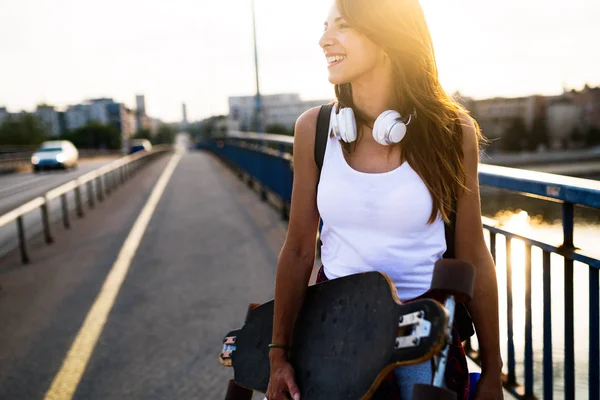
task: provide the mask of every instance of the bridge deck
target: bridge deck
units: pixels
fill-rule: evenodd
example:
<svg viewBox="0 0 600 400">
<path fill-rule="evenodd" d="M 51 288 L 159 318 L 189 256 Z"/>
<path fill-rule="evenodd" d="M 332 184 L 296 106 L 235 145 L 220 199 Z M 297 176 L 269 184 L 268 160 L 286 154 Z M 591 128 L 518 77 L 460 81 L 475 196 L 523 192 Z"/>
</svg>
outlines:
<svg viewBox="0 0 600 400">
<path fill-rule="evenodd" d="M 97 399 L 222 399 L 232 371 L 218 365 L 217 356 L 223 334 L 242 323 L 248 303 L 272 299 L 277 257 L 285 236 L 286 224 L 270 206 L 264 203 L 213 156 L 203 153 L 188 153 L 180 160 L 155 210 L 108 316 L 74 393 L 74 398 Z M 82 220 L 74 220 L 73 228 L 67 232 L 60 226 L 54 226 L 56 243 L 47 247 L 39 237 L 30 245 L 32 264 L 22 267 L 17 251 L 11 252 L 0 260 L 0 399 L 43 399 L 59 371 L 127 237 L 170 157 L 165 157 L 148 166 L 135 178 L 115 192 Z"/>
<path fill-rule="evenodd" d="M 76 392 L 75 398 L 98 399 L 120 398 L 159 399 L 222 399 L 232 371 L 219 366 L 217 357 L 222 335 L 243 322 L 248 303 L 272 298 L 277 256 L 285 236 L 286 225 L 270 207 L 263 203 L 211 155 L 192 152 L 181 159 L 152 217 Z M 31 245 L 32 265 L 21 266 L 18 254 L 13 252 L 0 260 L 0 399 L 41 399 L 49 388 L 137 217 L 168 159 L 162 159 L 149 167 L 82 220 L 76 222 L 69 232 L 55 226 L 56 243 L 47 247 L 39 243 Z"/>
</svg>

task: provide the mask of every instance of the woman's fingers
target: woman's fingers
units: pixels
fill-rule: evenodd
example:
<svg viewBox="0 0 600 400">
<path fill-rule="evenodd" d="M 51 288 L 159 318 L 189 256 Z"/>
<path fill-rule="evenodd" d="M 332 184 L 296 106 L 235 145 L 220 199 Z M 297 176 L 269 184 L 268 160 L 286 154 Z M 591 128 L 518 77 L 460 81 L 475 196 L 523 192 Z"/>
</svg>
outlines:
<svg viewBox="0 0 600 400">
<path fill-rule="evenodd" d="M 300 400 L 300 392 L 298 386 L 297 386 L 293 377 L 291 374 L 287 374 L 285 378 L 286 378 L 286 383 L 287 387 L 292 399 L 295 400 Z"/>
</svg>

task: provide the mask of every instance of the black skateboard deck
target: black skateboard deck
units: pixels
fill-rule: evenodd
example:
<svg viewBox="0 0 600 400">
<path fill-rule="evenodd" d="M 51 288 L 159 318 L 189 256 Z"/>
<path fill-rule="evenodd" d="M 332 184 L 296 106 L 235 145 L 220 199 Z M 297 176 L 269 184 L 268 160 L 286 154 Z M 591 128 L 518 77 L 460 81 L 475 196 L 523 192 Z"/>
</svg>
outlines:
<svg viewBox="0 0 600 400">
<path fill-rule="evenodd" d="M 369 272 L 331 280 L 308 287 L 302 309 L 298 317 L 290 358 L 302 398 L 306 400 L 354 399 L 367 398 L 372 395 L 389 371 L 398 366 L 419 363 L 432 358 L 446 345 L 449 316 L 445 308 L 435 300 L 425 299 L 403 304 L 399 301 L 395 286 L 386 275 L 378 272 Z M 222 365 L 234 367 L 234 381 L 240 386 L 265 393 L 268 386 L 270 368 L 268 354 L 272 337 L 273 311 L 274 301 L 269 301 L 250 311 L 243 327 L 226 335 L 220 359 Z"/>
</svg>

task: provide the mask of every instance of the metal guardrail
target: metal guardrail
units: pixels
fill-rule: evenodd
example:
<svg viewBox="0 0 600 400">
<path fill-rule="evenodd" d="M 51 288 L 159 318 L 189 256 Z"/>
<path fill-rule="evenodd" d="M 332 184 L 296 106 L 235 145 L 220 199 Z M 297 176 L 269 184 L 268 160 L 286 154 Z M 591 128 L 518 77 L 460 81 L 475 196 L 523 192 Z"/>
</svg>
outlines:
<svg viewBox="0 0 600 400">
<path fill-rule="evenodd" d="M 26 237 L 25 227 L 23 219 L 25 215 L 40 209 L 45 242 L 50 245 L 54 241 L 51 229 L 49 205 L 52 200 L 60 198 L 62 213 L 62 221 L 65 228 L 69 229 L 71 225 L 69 216 L 68 193 L 73 192 L 74 196 L 76 215 L 81 219 L 84 215 L 84 210 L 82 198 L 82 188 L 85 188 L 88 206 L 91 210 L 95 207 L 96 201 L 100 202 L 104 201 L 105 197 L 131 177 L 143 166 L 148 162 L 171 151 L 171 146 L 155 146 L 151 152 L 140 152 L 125 156 L 95 170 L 89 172 L 79 177 L 49 191 L 44 195 L 34 199 L 1 216 L 0 217 L 0 228 L 16 221 L 22 263 L 27 264 L 30 260 Z"/>
<path fill-rule="evenodd" d="M 575 399 L 574 312 L 574 289 L 573 285 L 574 261 L 586 264 L 589 272 L 589 352 L 588 391 L 589 399 L 600 399 L 600 322 L 599 281 L 600 260 L 575 248 L 573 241 L 574 219 L 574 205 L 600 209 L 600 182 L 504 167 L 479 164 L 479 179 L 481 185 L 506 190 L 523 195 L 562 203 L 563 244 L 558 247 L 499 228 L 495 220 L 483 217 L 483 228 L 489 231 L 491 253 L 496 263 L 497 235 L 505 236 L 506 255 L 507 349 L 505 388 L 518 399 L 535 399 L 534 380 L 532 308 L 531 288 L 532 280 L 531 255 L 532 246 L 541 249 L 543 262 L 543 391 L 545 399 L 552 399 L 555 388 L 552 346 L 552 300 L 550 258 L 551 254 L 558 254 L 564 258 L 564 307 L 565 313 L 564 336 L 564 399 Z M 281 211 L 282 217 L 287 220 L 293 179 L 292 151 L 293 137 L 236 132 L 224 137 L 216 138 L 199 144 L 197 148 L 211 151 L 238 172 L 239 176 L 248 180 L 248 186 L 254 186 L 258 181 L 262 200 L 266 200 L 266 190 L 277 195 L 282 202 Z M 521 385 L 517 379 L 514 337 L 511 239 L 522 240 L 525 245 L 525 312 L 524 381 Z M 471 342 L 467 341 L 465 347 L 473 361 L 479 361 L 478 352 L 471 347 Z"/>
<path fill-rule="evenodd" d="M 531 252 L 533 246 L 542 250 L 543 274 L 543 389 L 545 399 L 552 399 L 554 384 L 553 378 L 552 327 L 551 254 L 558 254 L 564 258 L 564 342 L 565 346 L 564 361 L 564 399 L 575 399 L 575 393 L 574 274 L 574 260 L 588 265 L 589 277 L 589 352 L 588 391 L 589 399 L 600 399 L 600 317 L 599 280 L 600 260 L 576 249 L 573 242 L 574 226 L 574 206 L 581 206 L 600 209 L 600 181 L 589 180 L 496 166 L 479 165 L 479 178 L 481 185 L 504 189 L 526 196 L 532 196 L 562 203 L 563 244 L 557 247 L 496 227 L 494 222 L 484 223 L 484 228 L 490 232 L 490 247 L 495 261 L 497 235 L 505 236 L 507 292 L 507 324 L 508 374 L 506 378 L 506 387 L 517 399 L 530 399 L 535 397 L 534 388 L 534 366 L 532 329 L 532 265 Z M 525 377 L 523 387 L 518 383 L 515 372 L 516 368 L 513 323 L 513 299 L 512 276 L 511 239 L 517 239 L 525 243 L 525 340 L 524 371 Z"/>
</svg>

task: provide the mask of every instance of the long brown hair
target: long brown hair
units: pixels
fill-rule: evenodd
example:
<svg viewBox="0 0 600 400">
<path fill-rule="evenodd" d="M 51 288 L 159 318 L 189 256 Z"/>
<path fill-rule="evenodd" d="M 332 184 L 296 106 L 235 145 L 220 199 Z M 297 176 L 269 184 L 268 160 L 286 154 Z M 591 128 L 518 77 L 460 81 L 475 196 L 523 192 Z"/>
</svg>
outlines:
<svg viewBox="0 0 600 400">
<path fill-rule="evenodd" d="M 417 0 L 336 0 L 337 8 L 350 26 L 363 34 L 382 49 L 389 57 L 393 66 L 394 85 L 393 92 L 397 111 L 404 116 L 416 110 L 417 118 L 412 120 L 406 135 L 402 142 L 402 156 L 421 177 L 431 193 L 433 204 L 432 212 L 428 222 L 433 223 L 439 211 L 447 223 L 456 199 L 461 190 L 466 190 L 462 145 L 461 115 L 468 116 L 468 111 L 444 91 L 439 81 L 432 41 L 421 6 Z M 340 106 L 353 108 L 358 125 L 368 125 L 369 121 L 354 107 L 351 82 L 335 86 L 335 93 Z M 352 152 L 355 144 L 344 144 L 345 151 Z M 479 139 L 482 139 L 477 123 L 473 120 Z"/>
</svg>

